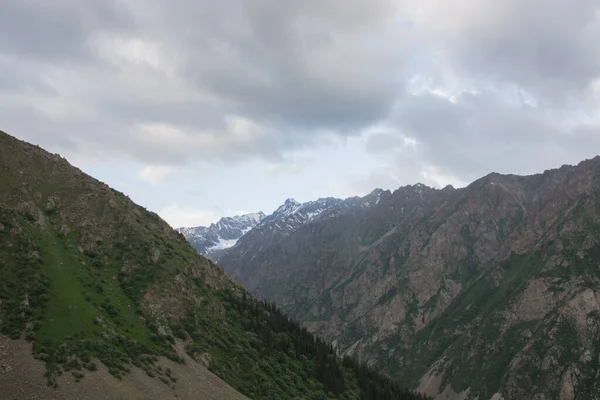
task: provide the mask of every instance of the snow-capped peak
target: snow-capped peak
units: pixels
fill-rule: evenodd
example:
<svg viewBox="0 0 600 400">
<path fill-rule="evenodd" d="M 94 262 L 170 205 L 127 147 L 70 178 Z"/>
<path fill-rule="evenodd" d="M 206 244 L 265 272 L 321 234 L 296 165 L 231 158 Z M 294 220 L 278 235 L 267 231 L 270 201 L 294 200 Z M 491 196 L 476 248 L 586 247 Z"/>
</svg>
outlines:
<svg viewBox="0 0 600 400">
<path fill-rule="evenodd" d="M 291 215 L 292 214 L 298 211 L 302 206 L 302 204 L 298 202 L 294 199 L 293 198 L 289 198 L 279 207 L 278 207 L 272 215 L 283 216 Z"/>
<path fill-rule="evenodd" d="M 304 203 L 300 203 L 294 199 L 289 198 L 270 215 L 264 218 L 257 228 L 263 234 L 267 232 L 277 232 L 283 234 L 287 234 L 295 230 L 302 225 L 306 223 L 322 217 L 337 213 L 343 209 L 344 200 L 335 198 L 322 198 L 317 200 Z"/>
<path fill-rule="evenodd" d="M 265 214 L 261 211 L 257 213 L 250 213 L 245 215 L 234 217 L 235 218 L 239 220 L 245 220 L 252 221 L 256 223 L 259 223 L 265 216 Z"/>
<path fill-rule="evenodd" d="M 225 217 L 207 227 L 202 226 L 187 228 L 179 228 L 178 231 L 183 234 L 193 247 L 201 254 L 210 258 L 215 251 L 225 249 L 234 246 L 239 238 L 248 232 L 262 221 L 265 215 L 262 211 L 260 212 L 230 217 Z"/>
</svg>

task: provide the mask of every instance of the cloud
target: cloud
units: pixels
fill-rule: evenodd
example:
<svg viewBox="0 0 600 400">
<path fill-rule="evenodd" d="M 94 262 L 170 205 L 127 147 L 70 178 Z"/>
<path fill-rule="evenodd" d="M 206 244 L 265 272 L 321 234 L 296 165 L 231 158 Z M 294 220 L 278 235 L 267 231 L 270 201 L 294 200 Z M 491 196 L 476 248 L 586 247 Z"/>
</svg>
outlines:
<svg viewBox="0 0 600 400">
<path fill-rule="evenodd" d="M 397 165 L 403 165 L 409 153 L 420 174 L 430 176 L 433 170 L 439 171 L 435 175 L 447 177 L 440 180 L 432 177 L 432 181 L 467 182 L 492 171 L 507 173 L 535 173 L 567 162 L 572 163 L 594 156 L 600 147 L 600 124 L 583 125 L 578 119 L 572 124 L 559 113 L 555 114 L 525 104 L 517 105 L 508 103 L 498 94 L 487 92 L 477 93 L 462 93 L 449 97 L 429 93 L 408 96 L 396 105 L 394 116 L 388 122 L 397 129 L 368 137 L 365 146 L 367 150 L 394 157 Z M 413 141 L 408 153 L 405 144 L 407 138 Z"/>
<path fill-rule="evenodd" d="M 188 207 L 183 207 L 176 204 L 171 204 L 160 210 L 158 214 L 173 227 L 176 228 L 187 226 L 207 226 L 211 223 L 216 221 L 219 217 L 210 211 L 197 209 Z"/>
<path fill-rule="evenodd" d="M 597 44 L 600 36 L 600 4 L 595 0 L 507 0 L 502 2 L 483 0 L 458 0 L 442 2 L 434 0 L 425 0 L 405 11 L 414 13 L 417 28 L 424 43 L 456 73 L 480 81 L 515 85 L 536 96 L 540 102 L 547 104 L 563 104 L 569 102 L 579 102 L 588 90 L 592 81 L 600 76 L 600 48 Z"/>
<path fill-rule="evenodd" d="M 224 216 L 231 216 L 248 214 L 250 212 L 246 210 L 230 210 L 232 209 L 221 210 L 217 208 L 213 210 L 200 209 L 192 207 L 182 206 L 178 204 L 171 204 L 158 211 L 159 215 L 174 228 L 184 227 L 207 226 L 218 221 L 218 220 Z"/>
<path fill-rule="evenodd" d="M 124 2 L 63 0 L 39 7 L 23 2 L 10 0 L 0 5 L 0 30 L 6 30 L 0 43 L 0 60 L 7 68 L 0 75 L 0 117 L 14 130 L 30 140 L 55 144 L 60 141 L 72 147 L 82 148 L 82 142 L 94 142 L 97 149 L 107 147 L 107 154 L 115 147 L 145 163 L 158 158 L 161 163 L 186 163 L 196 159 L 220 160 L 228 162 L 255 157 L 281 160 L 287 153 L 314 145 L 323 132 L 335 131 L 342 135 L 357 135 L 361 129 L 386 116 L 403 83 L 396 77 L 404 64 L 402 30 L 396 27 L 394 3 L 385 0 L 340 2 L 330 0 L 316 3 L 250 1 L 242 4 L 228 0 L 220 3 L 188 1 L 173 2 L 128 0 Z M 393 44 L 393 50 L 380 44 L 382 40 Z M 30 122 L 21 122 L 21 114 L 28 114 Z"/>
<path fill-rule="evenodd" d="M 177 172 L 177 169 L 169 166 L 162 166 L 150 165 L 145 167 L 141 170 L 139 175 L 141 179 L 147 182 L 155 185 L 159 184 L 163 182 L 170 176 Z"/>
<path fill-rule="evenodd" d="M 44 62 L 51 62 L 60 64 L 88 60 L 91 56 L 86 40 L 88 36 L 99 30 L 110 29 L 119 30 L 128 28 L 132 22 L 129 12 L 117 2 L 112 0 L 88 0 L 84 1 L 68 0 L 58 0 L 50 2 L 42 2 L 35 0 L 4 0 L 0 6 L 0 48 L 4 54 L 17 55 L 21 58 L 32 59 Z"/>
<path fill-rule="evenodd" d="M 407 135 L 399 130 L 389 127 L 383 128 L 381 127 L 364 135 L 362 139 L 363 145 L 366 150 L 376 161 L 371 169 L 360 171 L 354 178 L 344 183 L 342 192 L 349 195 L 370 193 L 375 187 L 392 190 L 408 184 L 421 183 L 434 187 L 441 188 L 449 184 L 459 188 L 465 186 L 469 183 L 450 169 L 441 167 L 432 162 L 435 158 L 423 151 L 423 143 Z"/>
<path fill-rule="evenodd" d="M 366 137 L 364 150 L 374 161 L 358 174 L 367 177 L 361 186 L 421 180 L 463 182 L 493 170 L 528 172 L 591 155 L 598 144 L 600 93 L 600 4 L 594 0 L 509 0 L 397 1 L 387 0 L 261 1 L 123 0 L 60 0 L 42 3 L 32 0 L 7 0 L 0 3 L 0 119 L 3 129 L 56 151 L 94 160 L 125 160 L 139 164 L 140 178 L 155 183 L 165 182 L 176 171 L 204 164 L 227 166 L 261 160 L 272 168 L 275 177 L 296 173 L 306 165 L 303 154 L 325 146 L 326 141 Z M 346 169 L 357 168 L 350 160 Z"/>
<path fill-rule="evenodd" d="M 408 148 L 414 148 L 416 145 L 416 140 L 406 136 L 401 132 L 387 128 L 389 129 L 378 130 L 367 135 L 365 142 L 365 147 L 368 152 L 375 155 L 383 153 L 398 152 Z"/>
<path fill-rule="evenodd" d="M 194 15 L 201 14 L 205 23 L 187 39 L 189 44 L 202 43 L 187 55 L 194 68 L 184 72 L 198 84 L 229 100 L 238 113 L 249 115 L 262 121 L 268 121 L 286 130 L 301 128 L 337 129 L 351 131 L 384 117 L 401 84 L 396 75 L 403 64 L 403 30 L 397 28 L 395 3 L 386 0 L 341 2 L 329 0 L 318 2 L 275 1 L 271 2 L 253 1 L 241 3 L 229 0 L 216 4 L 190 2 L 184 7 L 166 13 L 174 23 L 196 23 Z M 381 45 L 382 41 L 388 41 L 392 47 Z"/>
</svg>

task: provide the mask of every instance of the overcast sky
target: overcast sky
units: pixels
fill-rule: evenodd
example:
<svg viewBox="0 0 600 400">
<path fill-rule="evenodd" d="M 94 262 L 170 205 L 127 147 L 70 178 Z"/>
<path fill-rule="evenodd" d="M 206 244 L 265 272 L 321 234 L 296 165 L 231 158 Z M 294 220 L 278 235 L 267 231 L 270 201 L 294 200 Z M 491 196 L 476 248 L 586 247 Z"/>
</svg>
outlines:
<svg viewBox="0 0 600 400">
<path fill-rule="evenodd" d="M 529 174 L 577 162 L 600 153 L 600 2 L 596 0 L 304 0 L 1 0 L 0 5 L 0 129 L 62 155 L 88 173 L 122 191 L 175 226 L 207 224 L 223 216 L 248 211 L 271 212 L 289 196 L 304 201 L 326 196 L 343 197 L 420 182 L 434 186 L 461 186 L 490 172 Z"/>
</svg>

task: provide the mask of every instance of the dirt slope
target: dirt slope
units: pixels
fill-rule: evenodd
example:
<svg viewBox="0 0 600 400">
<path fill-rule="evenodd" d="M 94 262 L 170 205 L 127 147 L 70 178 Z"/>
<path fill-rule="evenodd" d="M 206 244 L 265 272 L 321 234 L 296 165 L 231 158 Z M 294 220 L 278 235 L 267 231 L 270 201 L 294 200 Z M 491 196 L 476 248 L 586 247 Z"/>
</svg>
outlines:
<svg viewBox="0 0 600 400">
<path fill-rule="evenodd" d="M 5 400 L 51 400 L 124 400 L 169 399 L 240 400 L 247 399 L 210 372 L 202 365 L 192 360 L 178 349 L 181 356 L 187 358 L 184 366 L 161 357 L 158 363 L 164 371 L 169 367 L 178 382 L 166 384 L 159 380 L 148 376 L 143 370 L 135 368 L 120 380 L 111 375 L 101 363 L 96 363 L 99 369 L 92 374 L 83 369 L 84 377 L 78 384 L 71 374 L 64 374 L 57 380 L 59 385 L 56 389 L 48 387 L 43 376 L 45 369 L 43 363 L 33 358 L 30 344 L 22 340 L 11 340 L 5 337 L 0 337 L 0 399 Z"/>
</svg>

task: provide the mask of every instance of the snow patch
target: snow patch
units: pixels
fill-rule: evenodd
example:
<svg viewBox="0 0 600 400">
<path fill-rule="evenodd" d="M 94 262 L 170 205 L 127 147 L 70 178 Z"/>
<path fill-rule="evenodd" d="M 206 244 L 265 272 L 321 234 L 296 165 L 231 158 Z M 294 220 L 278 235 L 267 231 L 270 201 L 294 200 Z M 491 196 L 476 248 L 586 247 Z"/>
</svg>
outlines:
<svg viewBox="0 0 600 400">
<path fill-rule="evenodd" d="M 220 250 L 232 247 L 237 243 L 238 239 L 228 240 L 224 240 L 226 239 L 219 238 L 219 240 L 215 245 L 208 248 L 207 247 L 207 251 Z"/>
</svg>

